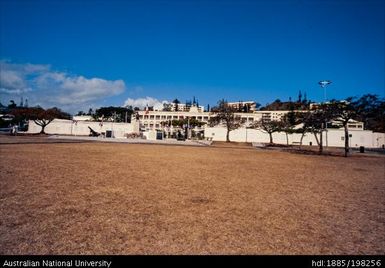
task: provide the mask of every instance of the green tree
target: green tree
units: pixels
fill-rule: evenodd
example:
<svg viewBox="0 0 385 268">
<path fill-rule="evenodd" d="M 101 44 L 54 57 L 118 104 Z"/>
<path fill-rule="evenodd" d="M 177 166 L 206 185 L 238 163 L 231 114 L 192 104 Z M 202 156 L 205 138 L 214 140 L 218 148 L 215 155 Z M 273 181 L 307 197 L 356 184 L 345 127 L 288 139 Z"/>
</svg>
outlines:
<svg viewBox="0 0 385 268">
<path fill-rule="evenodd" d="M 99 118 L 104 118 L 104 120 L 108 121 L 121 122 L 125 122 L 130 123 L 131 121 L 131 116 L 133 112 L 134 111 L 130 108 L 124 107 L 118 107 L 111 106 L 107 107 L 102 107 L 96 110 L 93 116 L 95 120 L 99 120 Z"/>
<path fill-rule="evenodd" d="M 358 118 L 358 114 L 357 107 L 357 103 L 355 102 L 353 97 L 349 97 L 344 101 L 340 101 L 332 100 L 326 107 L 329 112 L 332 116 L 332 120 L 333 119 L 338 122 L 341 123 L 344 129 L 345 152 L 344 156 L 347 157 L 349 153 L 349 138 L 348 123 L 353 120 Z"/>
<path fill-rule="evenodd" d="M 311 132 L 311 129 L 309 124 L 307 124 L 307 122 L 309 119 L 311 115 L 311 112 L 309 111 L 304 111 L 306 112 L 297 113 L 297 123 L 301 125 L 301 127 L 295 130 L 295 132 L 301 134 L 300 142 L 300 146 L 302 146 L 303 142 L 303 139 L 306 133 Z"/>
<path fill-rule="evenodd" d="M 270 141 L 268 142 L 271 144 L 273 144 L 273 133 L 278 132 L 282 129 L 282 123 L 279 121 L 271 120 L 262 118 L 262 119 L 253 123 L 250 127 L 255 129 L 259 129 L 264 132 L 269 134 Z"/>
<path fill-rule="evenodd" d="M 25 108 L 13 109 L 11 112 L 15 117 L 22 118 L 25 120 L 32 120 L 38 125 L 42 127 L 41 131 L 40 132 L 41 134 L 45 134 L 45 127 L 51 123 L 54 119 L 70 119 L 71 117 L 69 114 L 62 111 L 58 108 L 56 107 L 50 108 L 46 110 L 40 107 L 33 107 L 29 108 Z"/>
<path fill-rule="evenodd" d="M 175 99 L 171 102 L 175 104 L 175 111 L 178 111 L 179 109 L 178 104 L 179 106 L 180 102 L 177 98 Z"/>
<path fill-rule="evenodd" d="M 210 117 L 209 124 L 212 127 L 220 124 L 225 126 L 227 130 L 226 138 L 226 142 L 230 142 L 229 135 L 230 131 L 237 129 L 241 126 L 242 122 L 241 117 L 234 113 L 238 110 L 237 109 L 230 106 L 226 103 L 228 102 L 223 99 L 219 101 L 217 106 L 212 108 L 213 116 Z"/>
<path fill-rule="evenodd" d="M 376 95 L 370 94 L 366 94 L 361 97 L 355 101 L 354 105 L 357 112 L 357 119 L 364 123 L 365 130 L 366 129 L 378 132 L 385 132 L 385 99 L 381 99 Z"/>
<path fill-rule="evenodd" d="M 319 153 L 322 154 L 323 150 L 323 133 L 326 128 L 326 123 L 330 121 L 334 116 L 334 115 L 330 113 L 330 109 L 328 109 L 326 104 L 321 104 L 318 108 L 301 114 L 301 120 L 303 125 L 302 129 L 303 136 L 307 132 L 313 133 L 317 143 L 319 147 Z M 301 143 L 303 137 L 301 137 Z M 319 139 L 318 137 L 319 134 Z"/>
<path fill-rule="evenodd" d="M 10 100 L 10 102 L 8 106 L 9 109 L 13 109 L 17 107 L 17 106 L 14 100 Z"/>
<path fill-rule="evenodd" d="M 171 111 L 172 109 L 172 104 L 170 103 L 163 103 L 163 109 L 161 110 L 166 111 Z"/>
<path fill-rule="evenodd" d="M 287 145 L 289 145 L 289 141 L 288 136 L 289 134 L 293 134 L 295 131 L 295 126 L 300 123 L 299 119 L 294 111 L 293 110 L 283 116 L 280 123 L 282 132 L 285 132 L 286 137 Z"/>
</svg>

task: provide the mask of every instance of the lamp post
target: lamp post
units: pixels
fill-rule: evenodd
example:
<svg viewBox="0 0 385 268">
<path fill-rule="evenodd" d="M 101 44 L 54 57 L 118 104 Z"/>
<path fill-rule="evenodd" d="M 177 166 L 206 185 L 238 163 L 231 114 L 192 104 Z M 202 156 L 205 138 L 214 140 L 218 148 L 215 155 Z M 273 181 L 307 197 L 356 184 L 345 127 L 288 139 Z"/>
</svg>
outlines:
<svg viewBox="0 0 385 268">
<path fill-rule="evenodd" d="M 330 80 L 323 80 L 318 83 L 324 90 L 324 102 L 326 102 L 326 86 L 332 83 Z"/>
<path fill-rule="evenodd" d="M 325 89 L 324 90 L 324 104 L 326 104 L 326 86 L 327 86 L 332 83 L 330 80 L 322 80 L 317 83 L 321 86 L 321 88 Z M 328 134 L 327 127 L 327 122 L 325 119 L 325 127 L 324 125 L 326 134 L 325 136 L 326 140 L 325 139 L 326 143 L 326 147 L 328 147 L 328 137 L 327 132 Z M 321 134 L 322 136 L 322 131 Z"/>
</svg>

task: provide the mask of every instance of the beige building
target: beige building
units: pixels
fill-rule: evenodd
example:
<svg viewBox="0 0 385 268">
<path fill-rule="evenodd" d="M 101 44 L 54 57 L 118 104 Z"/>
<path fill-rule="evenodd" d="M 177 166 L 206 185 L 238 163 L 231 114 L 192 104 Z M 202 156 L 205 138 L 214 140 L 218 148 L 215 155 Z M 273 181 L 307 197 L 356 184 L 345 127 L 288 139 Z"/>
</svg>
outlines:
<svg viewBox="0 0 385 268">
<path fill-rule="evenodd" d="M 195 119 L 199 121 L 203 122 L 207 124 L 211 117 L 215 116 L 215 113 L 209 112 L 203 112 L 196 107 L 191 107 L 189 111 L 172 112 L 166 111 L 138 111 L 139 117 L 140 126 L 141 130 L 161 129 L 162 127 L 161 123 L 171 120 L 182 120 L 186 118 Z M 290 111 L 255 111 L 252 113 L 235 113 L 235 115 L 240 117 L 244 121 L 246 126 L 247 126 L 254 122 L 261 120 L 262 118 L 266 120 L 280 120 L 284 115 Z"/>
<path fill-rule="evenodd" d="M 245 111 L 243 112 L 255 112 L 257 108 L 256 106 L 256 102 L 254 101 L 240 101 L 238 102 L 226 102 L 228 103 L 226 104 L 235 109 L 240 109 L 245 108 Z"/>
</svg>

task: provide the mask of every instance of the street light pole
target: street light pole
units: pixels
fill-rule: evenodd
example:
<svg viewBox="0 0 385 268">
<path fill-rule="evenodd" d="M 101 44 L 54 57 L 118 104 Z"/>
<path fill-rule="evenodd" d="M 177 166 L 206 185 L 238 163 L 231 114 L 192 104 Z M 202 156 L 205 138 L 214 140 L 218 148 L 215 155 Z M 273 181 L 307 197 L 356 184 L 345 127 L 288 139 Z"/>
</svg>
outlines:
<svg viewBox="0 0 385 268">
<path fill-rule="evenodd" d="M 323 80 L 318 83 L 324 90 L 324 102 L 326 102 L 326 86 L 332 83 L 330 80 Z"/>
<path fill-rule="evenodd" d="M 322 80 L 318 83 L 324 90 L 324 103 L 326 106 L 326 86 L 327 86 L 332 83 L 330 80 Z M 328 137 L 327 132 L 328 134 L 327 127 L 327 120 L 325 120 L 325 126 L 324 124 L 326 134 L 325 137 L 326 147 L 328 147 Z M 321 134 L 322 136 L 322 131 Z"/>
</svg>

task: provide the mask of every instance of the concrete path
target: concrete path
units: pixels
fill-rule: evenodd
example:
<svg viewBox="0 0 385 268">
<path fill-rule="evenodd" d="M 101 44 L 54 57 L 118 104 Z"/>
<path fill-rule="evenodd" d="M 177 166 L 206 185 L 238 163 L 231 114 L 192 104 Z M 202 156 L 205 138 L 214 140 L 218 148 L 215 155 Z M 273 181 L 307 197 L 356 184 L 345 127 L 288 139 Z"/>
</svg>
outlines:
<svg viewBox="0 0 385 268">
<path fill-rule="evenodd" d="M 149 140 L 137 138 L 136 139 L 120 138 L 107 138 L 99 137 L 77 136 L 67 136 L 57 135 L 53 135 L 48 138 L 50 139 L 71 140 L 95 141 L 98 142 L 115 142 L 120 143 L 143 144 L 159 144 L 172 145 L 195 146 L 210 146 L 212 142 L 213 141 L 198 140 L 194 140 L 178 141 L 174 139 L 156 140 Z"/>
</svg>

